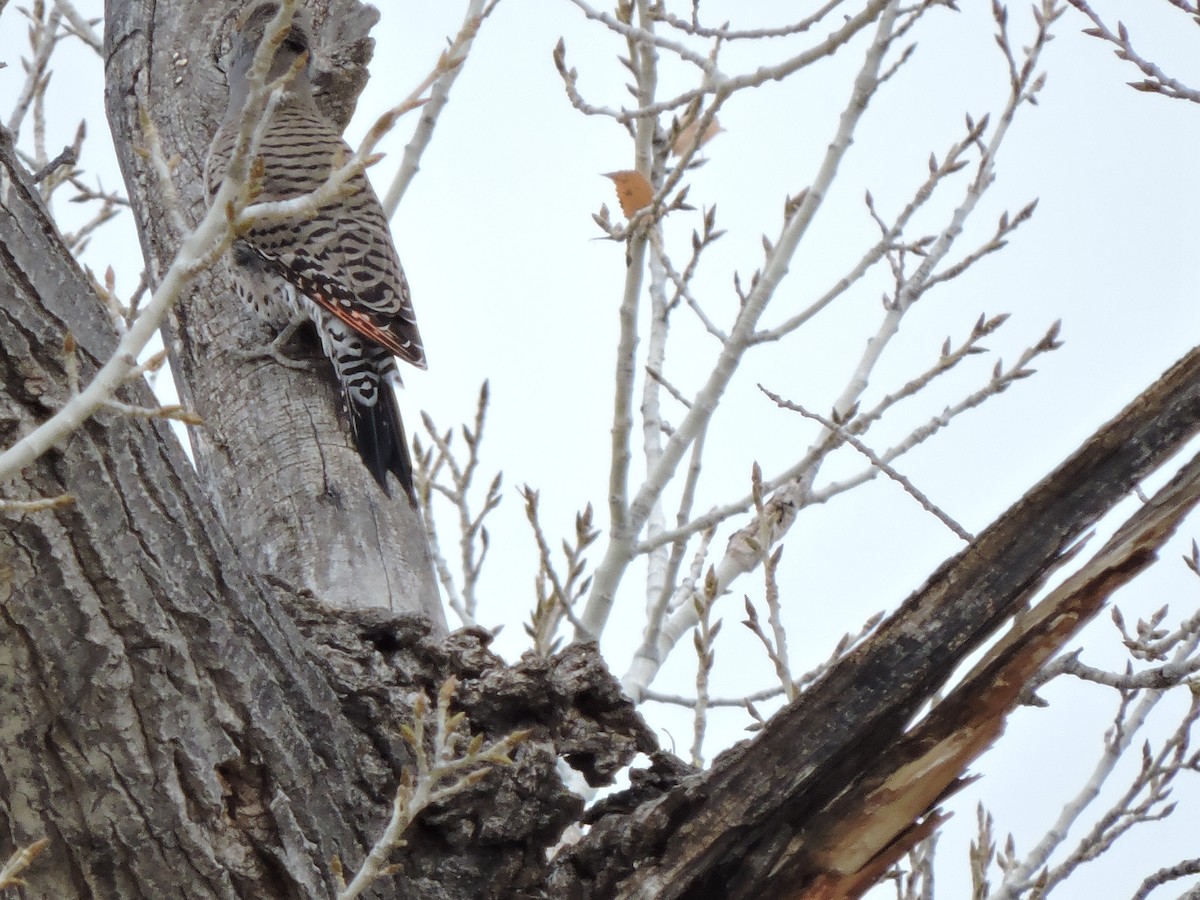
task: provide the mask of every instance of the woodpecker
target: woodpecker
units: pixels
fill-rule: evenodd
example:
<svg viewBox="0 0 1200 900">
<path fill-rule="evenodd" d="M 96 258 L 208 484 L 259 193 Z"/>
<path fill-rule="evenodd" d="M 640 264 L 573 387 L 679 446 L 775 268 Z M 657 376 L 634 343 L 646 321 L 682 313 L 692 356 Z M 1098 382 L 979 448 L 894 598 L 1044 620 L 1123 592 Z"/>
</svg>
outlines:
<svg viewBox="0 0 1200 900">
<path fill-rule="evenodd" d="M 365 464 L 384 491 L 390 495 L 386 474 L 393 473 L 411 501 L 415 503 L 411 462 L 394 389 L 400 382 L 395 357 L 424 370 L 426 362 L 407 283 L 381 204 L 363 172 L 348 179 L 338 197 L 321 205 L 315 215 L 255 226 L 235 239 L 227 260 L 237 294 L 282 337 L 311 320 L 343 392 L 356 446 Z M 277 49 L 268 77 L 269 82 L 294 72 L 265 127 L 255 155 L 262 165 L 255 202 L 291 199 L 316 190 L 352 153 L 337 128 L 322 115 L 313 97 L 309 32 L 295 20 Z M 278 11 L 276 3 L 259 4 L 243 17 L 236 31 L 228 68 L 229 106 L 210 147 L 205 174 L 210 201 L 218 191 L 232 155 L 249 90 L 248 73 L 265 30 Z"/>
</svg>

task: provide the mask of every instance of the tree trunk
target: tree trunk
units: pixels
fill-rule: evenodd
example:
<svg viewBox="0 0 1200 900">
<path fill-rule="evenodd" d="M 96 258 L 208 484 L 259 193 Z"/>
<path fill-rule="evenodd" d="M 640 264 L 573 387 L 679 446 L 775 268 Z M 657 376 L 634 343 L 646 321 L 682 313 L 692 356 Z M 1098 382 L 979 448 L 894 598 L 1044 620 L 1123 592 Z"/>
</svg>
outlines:
<svg viewBox="0 0 1200 900">
<path fill-rule="evenodd" d="M 301 372 L 267 360 L 247 360 L 236 354 L 266 343 L 272 336 L 232 293 L 223 265 L 196 279 L 191 295 L 172 311 L 165 332 L 182 399 L 205 423 L 190 430 L 197 469 L 233 539 L 248 553 L 261 573 L 296 590 L 308 590 L 325 602 L 349 608 L 376 607 L 422 612 L 444 629 L 444 620 L 421 517 L 399 490 L 387 498 L 369 475 L 354 447 L 331 368 L 320 354 L 314 334 L 303 333 L 294 352 L 312 362 Z M 193 226 L 204 213 L 203 164 L 211 138 L 225 111 L 227 92 L 222 66 L 234 17 L 243 6 L 202 3 L 110 2 L 106 3 L 105 40 L 108 115 L 153 284 L 171 262 L 179 243 L 161 188 L 138 149 L 148 142 L 140 126 L 139 106 L 148 113 L 160 133 L 165 155 L 182 159 L 173 174 L 184 221 Z M 311 5 L 317 25 L 315 83 L 324 112 L 343 126 L 363 85 L 373 44 L 366 34 L 378 13 L 351 0 Z"/>
<path fill-rule="evenodd" d="M 199 490 L 190 467 L 165 424 L 103 413 L 3 489 L 7 497 L 55 496 L 70 491 L 75 502 L 56 510 L 10 517 L 0 535 L 0 787 L 5 812 L 0 841 L 8 849 L 46 835 L 52 864 L 38 866 L 30 897 L 286 896 L 268 888 L 285 862 L 299 885 L 322 894 L 330 856 L 362 844 L 370 810 L 354 780 L 362 738 L 346 727 L 336 696 L 307 661 L 296 628 L 246 567 Z M 15 157 L 6 131 L 0 143 L 8 183 L 0 218 L 3 263 L 0 312 L 0 420 L 6 445 L 52 411 L 68 397 L 62 347 L 67 332 L 75 336 L 82 378 L 87 379 L 117 343 L 102 306 L 64 247 Z M 132 385 L 120 399 L 155 406 L 144 385 Z M 255 829 L 238 827 L 250 815 Z"/>
<path fill-rule="evenodd" d="M 650 770 L 632 774 L 633 788 L 591 810 L 589 834 L 548 861 L 545 851 L 582 809 L 555 773 L 561 759 L 602 785 L 637 752 L 654 753 L 653 740 L 588 644 L 572 646 L 551 660 L 530 656 L 509 670 L 487 651 L 487 634 L 472 629 L 444 638 L 427 617 L 361 607 L 373 600 L 424 610 L 428 595 L 382 550 L 363 561 L 361 517 L 378 514 L 382 539 L 419 533 L 403 502 L 384 503 L 345 437 L 320 374 L 228 363 L 242 311 L 214 282 L 202 281 L 174 317 L 177 364 L 207 425 L 196 437 L 198 479 L 164 423 L 102 413 L 0 490 L 11 499 L 72 493 L 70 504 L 22 516 L 5 513 L 0 552 L 0 846 L 5 851 L 46 836 L 50 847 L 27 873 L 26 897 L 310 898 L 335 894 L 335 858 L 353 871 L 384 824 L 398 779 L 411 768 L 404 732 L 416 694 L 434 694 L 449 674 L 461 680 L 455 704 L 486 737 L 528 728 L 514 761 L 448 802 L 427 811 L 407 833 L 396 876 L 373 889 L 377 898 L 856 897 L 895 855 L 938 823 L 935 806 L 997 730 L 1031 667 L 1099 608 L 1112 587 L 1136 574 L 1200 492 L 1195 460 L 1102 551 L 1083 579 L 1026 615 L 954 694 L 914 726 L 913 715 L 964 658 L 1013 620 L 1079 535 L 1200 429 L 1200 350 L 1187 357 L 931 579 L 870 639 L 743 745 L 700 774 L 657 752 Z M 0 130 L 0 442 L 8 444 L 58 407 L 68 394 L 63 338 L 71 332 L 85 381 L 116 346 L 111 327 Z M 167 152 L 183 157 L 176 174 L 186 220 L 201 212 L 198 171 L 224 97 L 208 39 L 221 12 L 196 4 L 139 4 L 108 10 L 108 102 L 148 257 L 161 270 L 175 245 L 159 192 L 131 153 L 139 99 L 161 125 Z M 340 5 L 320 49 L 362 62 L 364 19 Z M 141 383 L 125 388 L 123 402 L 154 405 Z"/>
<path fill-rule="evenodd" d="M 409 831 L 398 875 L 375 886 L 372 896 L 446 900 L 535 895 L 544 875 L 547 849 L 580 813 L 581 801 L 563 787 L 556 765 L 567 758 L 594 784 L 604 783 L 639 750 L 652 750 L 652 738 L 591 647 L 573 646 L 553 660 L 531 658 L 511 670 L 485 649 L 490 635 L 476 629 L 445 638 L 426 616 L 373 609 L 339 610 L 307 595 L 269 588 L 218 518 L 166 423 L 103 412 L 0 489 L 6 500 L 73 495 L 67 504 L 35 513 L 0 512 L 0 856 L 45 837 L 49 846 L 24 875 L 29 898 L 316 898 L 335 896 L 335 859 L 352 874 L 386 823 L 400 776 L 412 768 L 406 737 L 415 696 L 435 694 L 449 675 L 460 680 L 454 707 L 466 713 L 475 732 L 494 739 L 518 729 L 530 732 L 509 766 L 498 767 L 467 791 L 429 810 Z M 0 441 L 9 444 L 60 406 L 69 395 L 63 338 L 73 335 L 81 380 L 89 379 L 117 345 L 107 314 L 62 241 L 0 127 Z M 153 408 L 155 400 L 140 380 L 121 391 L 120 401 Z"/>
</svg>

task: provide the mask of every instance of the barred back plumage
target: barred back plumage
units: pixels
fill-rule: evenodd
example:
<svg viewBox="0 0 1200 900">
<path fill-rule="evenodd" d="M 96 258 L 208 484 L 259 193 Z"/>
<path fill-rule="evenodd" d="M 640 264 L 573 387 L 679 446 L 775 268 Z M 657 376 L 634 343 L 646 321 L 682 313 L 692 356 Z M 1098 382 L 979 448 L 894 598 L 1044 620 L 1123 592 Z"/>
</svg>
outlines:
<svg viewBox="0 0 1200 900">
<path fill-rule="evenodd" d="M 406 280 L 380 203 L 364 174 L 350 177 L 341 196 L 320 206 L 314 216 L 255 226 L 234 244 L 229 265 L 237 294 L 274 328 L 281 330 L 299 318 L 312 321 L 344 392 L 357 449 L 377 481 L 387 491 L 387 472 L 393 472 L 410 498 L 414 499 L 410 458 L 394 391 L 399 381 L 394 355 L 424 369 L 425 359 Z M 256 154 L 263 162 L 258 201 L 284 200 L 304 195 L 324 185 L 333 168 L 352 155 L 337 129 L 319 113 L 306 69 L 295 75 L 264 131 Z M 275 3 L 255 6 L 237 32 L 229 68 L 230 106 L 212 143 L 205 169 L 210 198 L 217 193 L 232 155 L 248 93 L 247 74 L 266 27 L 276 13 Z M 306 30 L 295 22 L 276 54 L 270 78 L 287 73 L 310 45 Z"/>
</svg>

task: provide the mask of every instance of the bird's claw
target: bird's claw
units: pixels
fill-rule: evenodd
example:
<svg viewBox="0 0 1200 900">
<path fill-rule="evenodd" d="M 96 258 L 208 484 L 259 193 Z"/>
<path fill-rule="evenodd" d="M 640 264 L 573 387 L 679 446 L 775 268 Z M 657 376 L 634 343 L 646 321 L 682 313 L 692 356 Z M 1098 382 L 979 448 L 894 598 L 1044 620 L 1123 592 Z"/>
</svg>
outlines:
<svg viewBox="0 0 1200 900">
<path fill-rule="evenodd" d="M 305 320 L 299 319 L 288 324 L 276 337 L 266 344 L 252 349 L 238 350 L 233 351 L 233 355 L 244 360 L 270 359 L 289 369 L 302 370 L 309 368 L 311 362 L 306 359 L 290 357 L 282 351 L 282 347 L 292 338 L 299 327 L 304 324 Z"/>
</svg>

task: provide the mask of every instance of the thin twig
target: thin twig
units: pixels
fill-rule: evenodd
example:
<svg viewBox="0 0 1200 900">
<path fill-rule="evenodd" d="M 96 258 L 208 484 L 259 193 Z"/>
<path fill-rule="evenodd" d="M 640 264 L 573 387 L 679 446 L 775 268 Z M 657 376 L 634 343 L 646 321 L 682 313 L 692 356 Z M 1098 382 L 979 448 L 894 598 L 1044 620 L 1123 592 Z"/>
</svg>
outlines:
<svg viewBox="0 0 1200 900">
<path fill-rule="evenodd" d="M 768 390 L 760 384 L 759 389 L 780 407 L 796 412 L 802 416 L 817 422 L 867 458 L 873 466 L 896 482 L 925 509 L 937 518 L 961 539 L 968 543 L 973 541 L 974 537 L 937 506 L 906 477 L 897 471 L 861 441 L 833 420 L 811 411 Z"/>
</svg>

